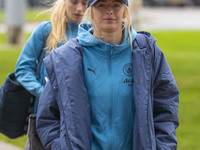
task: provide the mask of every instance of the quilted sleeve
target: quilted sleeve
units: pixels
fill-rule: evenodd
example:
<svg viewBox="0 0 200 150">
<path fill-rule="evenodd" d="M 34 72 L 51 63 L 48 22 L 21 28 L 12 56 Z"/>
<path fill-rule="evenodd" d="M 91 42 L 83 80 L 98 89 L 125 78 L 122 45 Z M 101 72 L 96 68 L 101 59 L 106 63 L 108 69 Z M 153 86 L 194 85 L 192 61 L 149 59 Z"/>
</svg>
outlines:
<svg viewBox="0 0 200 150">
<path fill-rule="evenodd" d="M 157 149 L 159 150 L 164 149 L 169 150 L 176 150 L 177 146 L 176 128 L 178 127 L 179 123 L 178 115 L 179 99 L 179 91 L 169 66 L 163 53 L 162 53 L 157 45 L 155 45 L 155 52 L 154 71 L 155 75 L 154 84 L 154 122 L 156 138 Z"/>
</svg>

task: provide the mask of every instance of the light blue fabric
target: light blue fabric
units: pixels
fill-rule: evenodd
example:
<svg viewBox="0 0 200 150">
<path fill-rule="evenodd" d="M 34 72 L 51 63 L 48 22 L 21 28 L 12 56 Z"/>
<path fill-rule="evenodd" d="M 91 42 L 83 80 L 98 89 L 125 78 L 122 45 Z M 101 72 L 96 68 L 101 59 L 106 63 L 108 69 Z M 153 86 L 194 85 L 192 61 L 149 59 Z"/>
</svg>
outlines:
<svg viewBox="0 0 200 150">
<path fill-rule="evenodd" d="M 101 41 L 96 38 L 92 35 L 93 31 L 93 27 L 89 28 L 85 25 L 79 26 L 78 39 L 79 43 L 83 46 L 83 65 L 85 81 L 86 87 L 90 102 L 91 113 L 92 141 L 92 150 L 124 150 L 122 149 L 131 150 L 132 148 L 132 137 L 134 117 L 134 111 L 135 109 L 133 95 L 133 90 L 134 78 L 133 80 L 132 50 L 129 39 L 127 29 L 123 33 L 123 42 L 119 45 L 111 45 L 107 43 Z M 137 34 L 131 26 L 132 41 L 134 41 Z"/>
<path fill-rule="evenodd" d="M 43 22 L 39 24 L 39 25 L 31 35 L 24 46 L 16 64 L 15 75 L 18 82 L 28 91 L 33 95 L 36 97 L 32 113 L 36 113 L 37 112 L 37 108 L 39 97 L 41 94 L 43 90 L 43 88 L 45 84 L 46 83 L 44 78 L 48 76 L 45 69 L 43 63 L 42 63 L 40 71 L 38 80 L 36 79 L 35 72 L 38 60 L 40 59 L 42 49 L 43 51 L 44 49 L 47 53 L 48 49 L 45 49 L 45 47 L 46 41 L 51 30 L 51 24 L 48 20 L 48 22 Z M 66 33 L 67 39 L 73 38 L 77 36 L 78 30 L 78 24 L 71 22 L 69 22 L 66 27 Z M 59 42 L 58 47 L 64 44 L 65 43 L 60 43 Z"/>
</svg>

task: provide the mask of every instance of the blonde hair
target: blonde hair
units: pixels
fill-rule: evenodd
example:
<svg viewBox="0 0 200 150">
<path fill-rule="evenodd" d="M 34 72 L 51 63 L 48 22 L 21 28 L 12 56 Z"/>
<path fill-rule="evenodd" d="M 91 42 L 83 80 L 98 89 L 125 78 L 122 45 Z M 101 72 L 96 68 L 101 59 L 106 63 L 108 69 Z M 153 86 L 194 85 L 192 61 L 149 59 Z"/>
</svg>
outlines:
<svg viewBox="0 0 200 150">
<path fill-rule="evenodd" d="M 130 40 L 131 48 L 132 46 L 132 38 L 130 29 L 131 25 L 130 12 L 128 6 L 127 7 L 124 3 L 125 11 L 125 15 L 124 24 L 124 28 L 122 28 L 122 30 L 126 27 L 127 27 L 128 33 L 128 35 Z M 92 7 L 89 7 L 86 11 L 84 15 L 82 23 L 83 22 L 85 22 L 90 21 L 92 24 Z M 126 35 L 126 32 L 125 33 Z"/>
<path fill-rule="evenodd" d="M 66 11 L 65 0 L 58 0 L 54 2 L 52 8 L 50 8 L 52 11 L 51 20 L 50 18 L 52 29 L 47 39 L 46 44 L 46 48 L 49 48 L 49 52 L 53 49 L 57 47 L 57 44 L 61 42 L 62 41 L 67 41 L 67 38 L 65 33 L 66 29 L 66 23 L 68 22 L 66 14 L 67 13 Z"/>
<path fill-rule="evenodd" d="M 125 5 L 125 16 L 126 16 L 124 20 L 125 26 L 127 26 L 128 34 L 130 40 L 131 48 L 132 46 L 132 38 L 130 28 L 131 30 L 131 25 L 130 12 L 128 6 Z"/>
</svg>

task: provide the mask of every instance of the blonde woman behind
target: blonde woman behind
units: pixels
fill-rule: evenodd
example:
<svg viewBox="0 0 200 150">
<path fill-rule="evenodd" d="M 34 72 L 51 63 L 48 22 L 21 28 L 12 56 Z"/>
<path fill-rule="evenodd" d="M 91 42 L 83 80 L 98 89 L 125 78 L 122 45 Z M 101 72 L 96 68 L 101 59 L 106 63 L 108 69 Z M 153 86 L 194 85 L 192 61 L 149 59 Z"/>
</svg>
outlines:
<svg viewBox="0 0 200 150">
<path fill-rule="evenodd" d="M 35 72 L 38 62 L 41 58 L 42 51 L 47 54 L 55 48 L 62 45 L 71 38 L 77 37 L 78 25 L 81 21 L 85 11 L 87 7 L 87 0 L 56 0 L 52 7 L 52 13 L 50 21 L 46 21 L 41 23 L 35 30 L 31 35 L 25 44 L 17 62 L 15 71 L 15 75 L 18 82 L 29 92 L 35 97 L 34 105 L 31 111 L 32 115 L 37 113 L 37 109 L 39 98 L 43 90 L 44 85 L 46 84 L 46 80 L 44 80 L 48 78 L 45 68 L 42 62 L 38 78 L 36 77 Z"/>
</svg>

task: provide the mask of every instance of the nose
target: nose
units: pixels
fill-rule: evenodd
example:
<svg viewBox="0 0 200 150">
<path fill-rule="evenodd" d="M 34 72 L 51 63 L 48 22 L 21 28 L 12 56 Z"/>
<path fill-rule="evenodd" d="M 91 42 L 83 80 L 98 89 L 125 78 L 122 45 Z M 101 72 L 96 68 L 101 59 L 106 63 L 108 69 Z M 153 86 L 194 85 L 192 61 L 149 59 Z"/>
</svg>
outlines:
<svg viewBox="0 0 200 150">
<path fill-rule="evenodd" d="M 85 9 L 85 5 L 84 5 L 81 3 L 79 3 L 77 7 L 77 10 L 81 12 L 82 11 Z"/>
<path fill-rule="evenodd" d="M 106 9 L 106 14 L 107 14 L 110 15 L 108 14 L 112 15 L 113 14 L 113 10 L 112 7 L 108 6 Z"/>
</svg>

